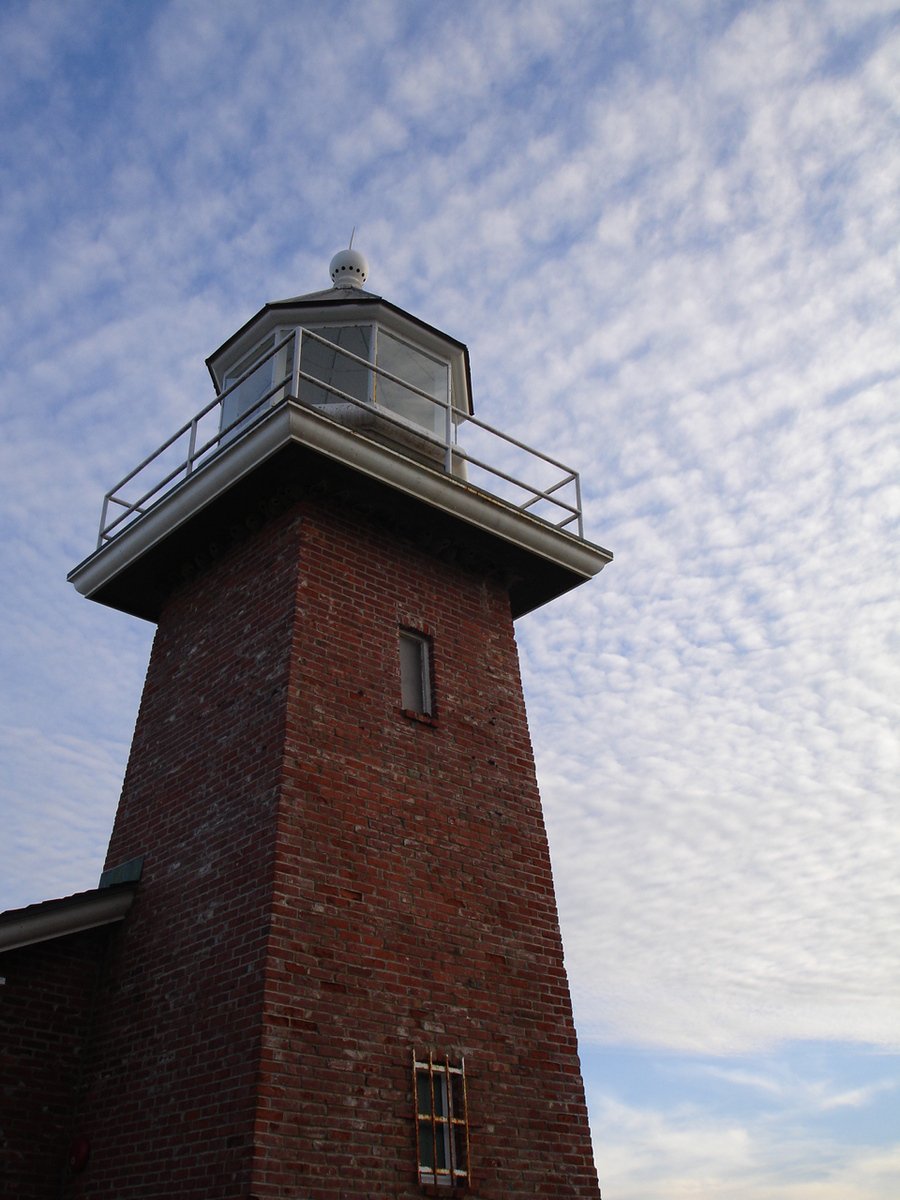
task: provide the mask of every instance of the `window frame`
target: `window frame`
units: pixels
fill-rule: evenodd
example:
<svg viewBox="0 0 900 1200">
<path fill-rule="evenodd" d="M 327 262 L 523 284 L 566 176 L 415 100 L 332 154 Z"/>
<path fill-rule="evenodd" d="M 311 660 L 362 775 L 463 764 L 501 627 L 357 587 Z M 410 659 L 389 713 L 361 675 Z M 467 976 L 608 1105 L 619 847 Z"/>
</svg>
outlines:
<svg viewBox="0 0 900 1200">
<path fill-rule="evenodd" d="M 433 640 L 427 633 L 403 625 L 399 627 L 398 642 L 400 681 L 401 711 L 407 716 L 421 720 L 433 721 L 435 717 L 435 705 L 433 671 Z M 409 655 L 404 653 L 404 647 L 415 647 L 415 665 L 409 663 Z"/>
<path fill-rule="evenodd" d="M 244 384 L 227 401 L 229 410 L 227 422 L 224 406 L 219 426 L 228 441 L 244 428 L 246 411 L 253 408 L 252 419 L 265 410 L 261 398 L 270 390 L 269 404 L 273 405 L 284 397 L 286 388 L 275 386 L 277 380 L 290 378 L 293 343 L 272 356 L 268 369 L 262 361 L 254 371 L 254 363 L 267 357 L 277 342 L 290 335 L 301 336 L 307 331 L 325 338 L 324 330 L 365 329 L 368 343 L 365 355 L 354 355 L 368 364 L 364 403 L 381 409 L 402 425 L 443 441 L 445 434 L 445 410 L 450 413 L 455 428 L 458 420 L 453 407 L 453 373 L 450 358 L 426 348 L 413 339 L 400 333 L 384 321 L 359 319 L 342 320 L 337 317 L 329 320 L 317 320 L 309 324 L 278 325 L 237 358 L 224 371 L 221 391 L 227 391 L 241 374 L 249 372 L 251 377 L 260 369 L 265 373 L 248 392 L 256 396 L 248 402 L 239 397 Z M 434 366 L 441 381 L 434 392 L 427 386 L 419 389 L 423 394 L 414 391 L 419 385 L 405 379 L 402 372 L 394 372 L 383 366 L 383 358 L 388 357 L 391 344 Z M 386 377 L 381 385 L 389 394 L 392 387 L 406 387 L 409 391 L 409 404 L 422 406 L 423 419 L 403 414 L 396 401 L 382 399 L 379 395 L 380 376 L 378 372 L 381 367 L 401 382 L 397 383 Z M 332 401 L 308 401 L 313 408 L 341 402 L 339 396 Z M 329 381 L 325 379 L 309 386 L 320 387 L 325 395 L 329 394 Z M 349 349 L 334 341 L 336 357 Z M 386 343 L 379 352 L 379 338 L 386 339 Z M 303 371 L 302 341 L 299 360 Z"/>
<path fill-rule="evenodd" d="M 419 1058 L 414 1049 L 412 1057 L 412 1088 L 416 1134 L 416 1160 L 419 1183 L 425 1188 L 455 1191 L 471 1187 L 471 1168 L 465 1059 L 461 1057 L 454 1063 L 448 1055 L 436 1056 L 429 1050 L 427 1057 Z M 430 1098 L 426 1112 L 420 1102 L 420 1081 L 424 1077 L 428 1082 L 426 1093 Z M 438 1144 L 443 1146 L 444 1167 L 438 1166 Z M 424 1162 L 429 1144 L 431 1149 L 432 1163 Z M 429 1131 L 429 1141 L 423 1138 L 422 1126 Z M 436 1104 L 436 1096 L 440 1096 L 440 1103 Z"/>
</svg>

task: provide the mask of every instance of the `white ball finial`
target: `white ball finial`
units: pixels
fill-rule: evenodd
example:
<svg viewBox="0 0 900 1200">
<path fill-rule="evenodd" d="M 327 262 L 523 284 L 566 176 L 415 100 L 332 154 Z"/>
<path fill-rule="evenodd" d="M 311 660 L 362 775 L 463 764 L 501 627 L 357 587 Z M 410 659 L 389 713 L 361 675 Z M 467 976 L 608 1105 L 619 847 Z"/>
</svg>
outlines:
<svg viewBox="0 0 900 1200">
<path fill-rule="evenodd" d="M 353 287 L 362 288 L 368 276 L 368 264 L 364 255 L 356 249 L 345 249 L 335 254 L 330 263 L 330 273 L 334 287 Z"/>
</svg>

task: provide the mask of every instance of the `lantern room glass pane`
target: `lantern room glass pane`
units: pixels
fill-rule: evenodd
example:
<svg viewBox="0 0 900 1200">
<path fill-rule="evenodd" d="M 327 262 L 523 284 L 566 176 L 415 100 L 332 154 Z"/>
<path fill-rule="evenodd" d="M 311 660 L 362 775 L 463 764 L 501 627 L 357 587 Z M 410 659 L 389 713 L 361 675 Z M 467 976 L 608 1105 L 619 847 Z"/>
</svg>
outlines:
<svg viewBox="0 0 900 1200">
<path fill-rule="evenodd" d="M 223 445 L 230 441 L 272 406 L 283 400 L 291 372 L 293 340 L 288 329 L 277 329 L 274 333 L 257 345 L 226 372 L 223 382 L 223 394 L 220 428 L 223 432 L 220 441 Z M 247 378 L 238 384 L 238 380 L 248 371 Z"/>
<path fill-rule="evenodd" d="M 375 384 L 375 402 L 401 417 L 443 438 L 446 412 L 441 404 L 433 403 L 419 392 L 442 402 L 449 401 L 449 367 L 447 363 L 437 360 L 379 328 L 377 344 L 377 365 L 415 388 L 418 392 L 379 375 Z"/>
<path fill-rule="evenodd" d="M 245 414 L 257 416 L 260 410 L 252 411 L 273 384 L 273 361 L 268 357 L 237 387 L 226 396 L 222 403 L 221 429 L 225 430 Z M 264 357 L 276 345 L 274 334 L 243 357 L 225 376 L 223 391 L 227 391 L 241 376 L 250 369 L 255 361 Z M 225 434 L 228 439 L 235 436 L 243 426 L 243 422 Z"/>
<path fill-rule="evenodd" d="M 370 369 L 341 352 L 346 351 L 369 362 L 371 342 L 371 326 L 345 326 L 340 327 L 316 327 L 313 332 L 331 344 L 326 345 L 305 333 L 302 337 L 300 371 L 322 382 L 313 383 L 306 379 L 300 380 L 300 399 L 307 403 L 316 406 L 353 402 L 346 400 L 347 395 L 361 402 L 370 402 Z"/>
</svg>

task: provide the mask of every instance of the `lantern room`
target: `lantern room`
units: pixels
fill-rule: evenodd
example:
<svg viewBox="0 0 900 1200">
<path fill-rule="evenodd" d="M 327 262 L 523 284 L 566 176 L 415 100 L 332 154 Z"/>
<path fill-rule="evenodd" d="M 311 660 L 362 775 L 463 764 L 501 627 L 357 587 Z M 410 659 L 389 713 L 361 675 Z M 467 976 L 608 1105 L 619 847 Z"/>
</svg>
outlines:
<svg viewBox="0 0 900 1200">
<path fill-rule="evenodd" d="M 461 472 L 462 462 L 449 451 L 456 438 L 458 424 L 472 414 L 467 347 L 379 297 L 362 290 L 369 269 L 362 253 L 351 249 L 337 253 L 331 261 L 332 290 L 267 304 L 206 361 L 221 402 L 220 434 L 226 444 L 288 395 L 348 427 L 366 430 L 370 435 Z"/>
<path fill-rule="evenodd" d="M 68 576 L 82 595 L 155 621 L 167 596 L 204 553 L 261 510 L 304 488 L 350 490 L 412 536 L 494 564 L 508 578 L 514 617 L 525 613 L 597 574 L 613 555 L 584 539 L 579 473 L 558 460 L 474 416 L 468 352 L 464 344 L 363 287 L 369 271 L 363 254 L 351 249 L 336 254 L 331 263 L 332 288 L 267 304 L 206 359 L 216 396 L 105 494 L 96 551 Z"/>
</svg>

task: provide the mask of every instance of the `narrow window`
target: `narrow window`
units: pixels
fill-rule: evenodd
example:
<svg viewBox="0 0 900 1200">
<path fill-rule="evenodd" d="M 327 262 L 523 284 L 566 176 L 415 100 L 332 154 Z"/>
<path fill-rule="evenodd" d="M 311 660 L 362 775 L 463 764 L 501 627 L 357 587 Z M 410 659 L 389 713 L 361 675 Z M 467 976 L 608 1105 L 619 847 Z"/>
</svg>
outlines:
<svg viewBox="0 0 900 1200">
<path fill-rule="evenodd" d="M 465 1186 L 470 1182 L 467 1108 L 464 1059 L 452 1064 L 448 1057 L 437 1059 L 429 1052 L 427 1060 L 413 1056 L 414 1089 L 416 1108 L 417 1150 L 419 1182 L 426 1185 Z"/>
<path fill-rule="evenodd" d="M 430 645 L 427 636 L 407 630 L 401 630 L 399 639 L 401 690 L 401 706 L 404 711 L 421 715 L 433 715 L 433 702 L 431 680 Z"/>
</svg>

